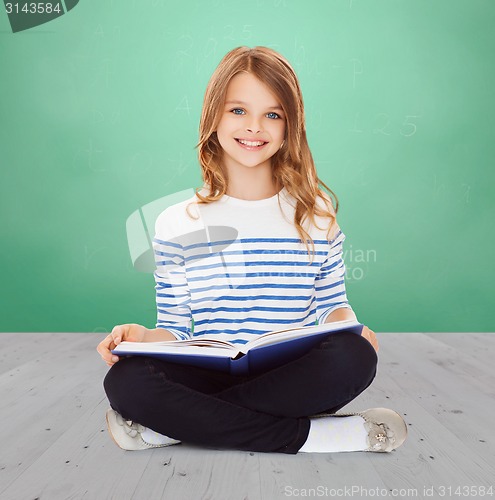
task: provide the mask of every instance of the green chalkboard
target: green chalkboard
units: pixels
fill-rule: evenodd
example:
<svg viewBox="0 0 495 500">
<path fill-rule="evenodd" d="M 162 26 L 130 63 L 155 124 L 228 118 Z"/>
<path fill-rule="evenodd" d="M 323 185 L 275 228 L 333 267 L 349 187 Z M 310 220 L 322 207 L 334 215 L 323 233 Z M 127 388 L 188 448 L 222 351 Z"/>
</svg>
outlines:
<svg viewBox="0 0 495 500">
<path fill-rule="evenodd" d="M 320 176 L 339 197 L 339 224 L 346 235 L 345 252 L 348 297 L 360 321 L 377 332 L 414 331 L 495 331 L 490 312 L 494 296 L 494 239 L 495 65 L 495 3 L 491 0 L 255 0 L 249 4 L 220 0 L 64 1 L 59 15 L 15 28 L 3 4 L 0 19 L 0 164 L 1 244 L 0 331 L 106 332 L 116 324 L 133 322 L 155 327 L 154 278 L 128 243 L 128 231 L 140 231 L 163 202 L 202 185 L 196 147 L 203 92 L 212 72 L 224 54 L 238 45 L 273 47 L 287 57 L 298 73 L 305 98 L 308 138 Z"/>
</svg>

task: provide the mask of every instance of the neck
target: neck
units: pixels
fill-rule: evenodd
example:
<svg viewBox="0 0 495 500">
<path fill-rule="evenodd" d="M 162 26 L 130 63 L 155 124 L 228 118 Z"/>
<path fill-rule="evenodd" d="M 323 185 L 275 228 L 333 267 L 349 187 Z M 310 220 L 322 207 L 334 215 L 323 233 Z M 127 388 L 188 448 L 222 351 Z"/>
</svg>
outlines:
<svg viewBox="0 0 495 500">
<path fill-rule="evenodd" d="M 226 194 L 231 197 L 251 201 L 264 199 L 272 197 L 280 191 L 280 187 L 276 185 L 272 177 L 271 167 L 262 169 L 252 168 L 246 168 L 242 169 L 236 168 L 235 175 L 229 175 L 228 186 Z"/>
</svg>

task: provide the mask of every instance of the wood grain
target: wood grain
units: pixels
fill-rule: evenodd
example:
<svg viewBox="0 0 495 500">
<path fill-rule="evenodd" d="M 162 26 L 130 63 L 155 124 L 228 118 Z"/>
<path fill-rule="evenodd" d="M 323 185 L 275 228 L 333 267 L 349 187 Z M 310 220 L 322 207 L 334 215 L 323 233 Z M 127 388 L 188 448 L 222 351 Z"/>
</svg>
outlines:
<svg viewBox="0 0 495 500">
<path fill-rule="evenodd" d="M 267 500 L 316 495 L 338 488 L 374 490 L 411 489 L 416 491 L 415 498 L 425 498 L 424 487 L 489 486 L 495 477 L 495 434 L 493 427 L 495 372 L 492 359 L 495 351 L 495 334 L 447 334 L 397 333 L 380 334 L 379 368 L 373 385 L 341 411 L 352 411 L 381 406 L 393 408 L 405 416 L 409 430 L 408 439 L 402 447 L 390 454 L 364 453 L 301 454 L 291 455 L 207 449 L 182 444 L 166 448 L 137 452 L 125 452 L 116 446 L 107 434 L 104 415 L 108 405 L 101 383 L 108 368 L 94 351 L 102 334 L 0 334 L 1 355 L 0 360 L 0 500 L 48 499 L 158 499 L 163 498 L 229 500 L 244 499 Z M 355 492 L 355 499 L 366 496 Z"/>
</svg>

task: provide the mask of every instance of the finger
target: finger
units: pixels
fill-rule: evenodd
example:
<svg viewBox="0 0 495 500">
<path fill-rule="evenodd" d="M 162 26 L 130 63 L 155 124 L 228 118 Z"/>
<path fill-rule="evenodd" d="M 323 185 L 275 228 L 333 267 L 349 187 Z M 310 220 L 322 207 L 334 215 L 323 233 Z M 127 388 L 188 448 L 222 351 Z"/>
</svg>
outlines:
<svg viewBox="0 0 495 500">
<path fill-rule="evenodd" d="M 111 352 L 116 346 L 113 340 L 112 334 L 108 334 L 104 339 L 97 347 L 97 351 L 105 362 L 109 363 L 118 361 L 118 357 L 112 354 Z"/>
<path fill-rule="evenodd" d="M 103 341 L 99 343 L 96 349 L 97 351 L 102 357 L 109 352 L 110 342 L 110 341 L 107 336 Z"/>
<path fill-rule="evenodd" d="M 107 354 L 105 354 L 101 356 L 105 363 L 110 366 L 119 361 L 120 358 L 110 352 Z"/>
<path fill-rule="evenodd" d="M 105 356 L 104 360 L 106 364 L 110 366 L 114 364 L 119 361 L 119 357 L 114 355 L 111 353 L 107 356 Z"/>
<path fill-rule="evenodd" d="M 105 354 L 105 359 L 109 362 L 113 364 L 119 360 L 119 357 L 111 352 L 112 350 L 116 348 L 117 345 L 114 338 L 110 335 L 111 339 L 108 347 L 107 352 L 103 353 Z"/>
<path fill-rule="evenodd" d="M 111 335 L 113 339 L 114 344 L 117 345 L 122 341 L 123 331 L 123 329 L 121 325 L 118 325 L 113 328 Z"/>
<path fill-rule="evenodd" d="M 105 360 L 110 359 L 112 355 L 111 350 L 115 348 L 115 347 L 112 340 L 107 338 L 106 338 L 98 345 L 97 350 L 101 357 Z"/>
<path fill-rule="evenodd" d="M 102 344 L 106 345 L 107 349 L 111 350 L 114 349 L 119 342 L 118 340 L 119 336 L 115 334 L 113 330 L 112 331 L 107 337 L 106 336 Z"/>
</svg>

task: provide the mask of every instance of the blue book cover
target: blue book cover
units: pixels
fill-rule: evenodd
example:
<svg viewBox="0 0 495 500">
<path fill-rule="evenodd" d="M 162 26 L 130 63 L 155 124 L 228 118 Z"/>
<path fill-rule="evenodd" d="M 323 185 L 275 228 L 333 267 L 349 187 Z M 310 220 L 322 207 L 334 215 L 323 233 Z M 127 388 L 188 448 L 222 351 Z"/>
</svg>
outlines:
<svg viewBox="0 0 495 500">
<path fill-rule="evenodd" d="M 258 374 L 282 365 L 301 357 L 321 342 L 329 335 L 339 332 L 346 332 L 361 335 L 363 325 L 354 319 L 316 325 L 268 332 L 242 345 L 236 345 L 204 335 L 193 337 L 189 340 L 153 342 L 122 342 L 111 352 L 118 356 L 138 355 L 155 357 L 171 362 L 227 372 L 238 375 Z"/>
</svg>

